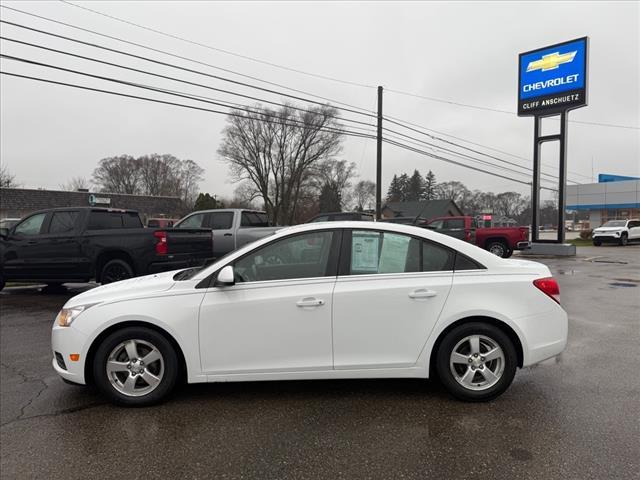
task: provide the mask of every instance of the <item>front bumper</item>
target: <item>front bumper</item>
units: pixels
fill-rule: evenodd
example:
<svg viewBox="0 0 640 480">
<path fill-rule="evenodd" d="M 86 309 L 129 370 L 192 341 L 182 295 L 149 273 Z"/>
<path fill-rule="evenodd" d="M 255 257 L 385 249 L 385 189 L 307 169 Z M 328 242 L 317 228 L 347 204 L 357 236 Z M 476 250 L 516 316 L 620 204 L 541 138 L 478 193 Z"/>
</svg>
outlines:
<svg viewBox="0 0 640 480">
<path fill-rule="evenodd" d="M 616 243 L 620 241 L 621 235 L 609 234 L 595 234 L 591 237 L 594 241 L 597 240 L 603 242 L 614 242 Z"/>
<path fill-rule="evenodd" d="M 79 384 L 85 384 L 84 366 L 88 349 L 86 350 L 87 337 L 73 327 L 73 323 L 70 327 L 61 327 L 56 324 L 53 328 L 51 341 L 53 358 L 52 363 L 54 370 L 63 378 L 71 382 Z M 78 361 L 72 361 L 70 356 L 72 354 L 80 354 Z"/>
</svg>

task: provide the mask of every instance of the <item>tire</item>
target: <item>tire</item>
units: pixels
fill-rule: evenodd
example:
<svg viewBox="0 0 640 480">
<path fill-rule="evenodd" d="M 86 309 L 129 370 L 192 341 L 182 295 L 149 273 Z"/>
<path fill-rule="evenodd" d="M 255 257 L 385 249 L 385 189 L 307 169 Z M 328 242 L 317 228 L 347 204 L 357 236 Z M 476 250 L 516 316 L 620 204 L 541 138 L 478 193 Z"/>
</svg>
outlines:
<svg viewBox="0 0 640 480">
<path fill-rule="evenodd" d="M 490 241 L 486 246 L 486 250 L 502 258 L 508 258 L 508 253 L 509 249 L 507 245 L 502 241 Z"/>
<path fill-rule="evenodd" d="M 593 240 L 593 245 L 596 246 L 600 246 L 602 245 L 602 241 L 600 240 Z"/>
<path fill-rule="evenodd" d="M 506 253 L 502 258 L 510 258 L 513 254 L 513 249 L 511 249 L 509 248 Z"/>
<path fill-rule="evenodd" d="M 107 262 L 103 267 L 100 273 L 100 281 L 102 284 L 106 284 L 131 278 L 134 276 L 133 269 L 130 264 L 123 260 L 119 259 L 114 259 Z"/>
<path fill-rule="evenodd" d="M 149 406 L 163 401 L 172 391 L 178 378 L 179 364 L 177 353 L 166 337 L 157 331 L 143 327 L 126 327 L 110 334 L 99 346 L 95 354 L 92 367 L 95 384 L 110 401 L 118 405 L 130 407 Z M 135 358 L 131 358 L 131 341 L 134 345 Z M 151 353 L 153 360 L 141 364 L 140 361 L 148 358 Z M 116 367 L 113 371 L 107 372 L 108 363 Z"/>
<path fill-rule="evenodd" d="M 3 277 L 1 275 L 0 277 L 0 291 L 2 291 L 4 289 L 5 285 L 6 285 Z"/>
<path fill-rule="evenodd" d="M 509 386 L 514 378 L 517 365 L 517 356 L 515 348 L 512 342 L 506 334 L 496 326 L 481 322 L 466 323 L 455 328 L 447 334 L 440 344 L 436 358 L 436 370 L 442 383 L 451 395 L 463 401 L 476 402 L 489 401 L 501 395 Z M 488 360 L 481 354 L 494 351 L 495 358 Z M 477 339 L 478 348 L 474 348 L 473 338 Z"/>
<path fill-rule="evenodd" d="M 628 243 L 628 236 L 626 233 L 622 233 L 621 237 L 619 241 L 620 246 L 626 246 Z"/>
</svg>

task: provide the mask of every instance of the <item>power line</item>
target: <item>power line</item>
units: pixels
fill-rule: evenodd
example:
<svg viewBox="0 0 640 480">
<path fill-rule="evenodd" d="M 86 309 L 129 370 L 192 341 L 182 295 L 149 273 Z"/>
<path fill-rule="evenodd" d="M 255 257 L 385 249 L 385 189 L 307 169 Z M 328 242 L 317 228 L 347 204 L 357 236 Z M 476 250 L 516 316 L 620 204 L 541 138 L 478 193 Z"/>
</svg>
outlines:
<svg viewBox="0 0 640 480">
<path fill-rule="evenodd" d="M 395 93 L 399 95 L 407 96 L 424 100 L 468 108 L 512 115 L 517 115 L 517 113 L 513 111 L 469 104 L 442 99 L 391 89 L 386 89 L 387 92 Z M 633 126 L 596 122 L 573 120 L 569 120 L 569 122 L 574 123 L 588 125 L 616 128 L 640 130 L 640 126 Z"/>
<path fill-rule="evenodd" d="M 486 174 L 502 178 L 514 182 L 530 186 L 531 182 L 522 181 L 493 172 L 465 164 L 437 155 L 425 151 L 414 147 L 411 147 L 403 143 L 390 140 L 383 139 L 384 142 L 407 150 L 439 160 L 466 168 Z M 554 191 L 556 190 L 546 187 L 540 187 L 547 190 Z"/>
<path fill-rule="evenodd" d="M 297 126 L 286 122 L 280 122 L 258 118 L 232 112 L 228 112 L 190 105 L 173 102 L 147 97 L 122 93 L 109 90 L 95 88 L 66 82 L 62 82 L 44 78 L 24 75 L 0 70 L 0 74 L 52 84 L 80 89 L 95 92 L 102 93 L 129 98 L 157 103 L 167 105 L 181 107 L 189 109 L 230 116 L 262 121 L 266 123 L 288 126 Z M 336 129 L 328 130 L 328 127 L 321 127 L 316 130 L 323 131 L 331 131 L 357 137 L 363 137 L 375 139 L 375 136 L 356 132 L 348 132 Z"/>
<path fill-rule="evenodd" d="M 2 36 L 0 36 L 0 39 L 64 55 L 110 66 L 135 72 L 160 78 L 178 82 L 240 97 L 283 107 L 287 107 L 291 109 L 308 113 L 313 113 L 313 111 L 292 105 L 288 105 L 224 89 L 222 89 L 199 83 L 193 82 L 179 78 L 160 74 L 119 64 L 98 59 L 94 57 L 89 57 L 36 44 Z M 376 127 L 369 123 L 342 117 L 341 120 L 353 123 L 374 127 Z M 235 105 L 244 106 L 241 104 L 235 103 Z M 233 104 L 232 101 L 227 103 Z"/>
<path fill-rule="evenodd" d="M 501 162 L 510 165 L 532 172 L 532 169 L 522 165 L 502 159 L 502 158 L 487 154 L 483 152 L 460 145 L 450 141 L 431 136 L 433 138 L 443 142 L 487 157 Z M 458 152 L 438 146 L 428 142 L 416 139 L 416 138 L 396 131 L 391 129 L 383 128 L 386 130 L 406 138 L 414 140 L 424 144 L 430 146 L 465 157 L 478 160 L 474 157 L 466 154 L 462 154 Z M 527 176 L 527 173 L 516 171 L 507 167 L 501 167 L 506 170 Z M 559 177 L 546 173 L 541 174 L 554 179 L 558 179 Z M 386 121 L 405 127 L 399 123 L 385 118 Z M 416 131 L 418 130 L 412 129 L 410 129 Z M 574 183 L 578 182 L 572 181 Z"/>
<path fill-rule="evenodd" d="M 360 114 L 376 117 L 372 113 L 361 107 L 355 106 L 351 104 L 290 87 L 285 85 L 269 81 L 253 76 L 227 69 L 202 61 L 176 54 L 138 43 L 71 24 L 15 8 L 0 4 L 0 8 L 6 9 L 78 30 L 120 42 L 165 55 L 233 74 L 244 78 L 248 78 L 256 81 L 320 99 L 340 105 L 360 110 Z M 40 33 L 49 34 L 29 27 L 23 27 Z M 319 103 L 309 100 L 303 100 L 312 103 Z M 12 25 L 20 27 L 19 23 Z M 285 93 L 281 95 L 287 96 Z"/>
<path fill-rule="evenodd" d="M 516 158 L 524 160 L 528 162 L 532 162 L 532 160 L 527 158 L 475 142 L 459 137 L 419 125 L 398 119 L 399 118 L 393 117 L 385 116 L 385 120 L 403 127 L 407 129 L 426 136 L 430 138 L 452 144 L 453 145 L 476 152 L 476 150 L 470 149 L 454 142 L 451 142 L 426 132 L 407 126 L 409 125 L 451 137 L 464 142 L 498 152 Z M 569 173 L 586 178 L 592 178 L 577 172 L 569 171 Z M 476 153 L 498 159 L 497 157 L 491 156 L 483 152 L 478 152 Z M 532 170 L 523 165 L 522 168 L 526 168 Z M 547 164 L 546 166 L 551 166 Z"/>
<path fill-rule="evenodd" d="M 340 79 L 315 73 L 308 72 L 294 68 L 285 66 L 223 49 L 165 32 L 149 27 L 118 17 L 64 0 L 58 0 L 62 3 L 91 12 L 98 15 L 123 23 L 174 39 L 221 53 L 233 56 L 265 65 L 308 76 L 318 78 L 348 85 L 372 89 L 377 88 L 376 86 Z"/>
</svg>

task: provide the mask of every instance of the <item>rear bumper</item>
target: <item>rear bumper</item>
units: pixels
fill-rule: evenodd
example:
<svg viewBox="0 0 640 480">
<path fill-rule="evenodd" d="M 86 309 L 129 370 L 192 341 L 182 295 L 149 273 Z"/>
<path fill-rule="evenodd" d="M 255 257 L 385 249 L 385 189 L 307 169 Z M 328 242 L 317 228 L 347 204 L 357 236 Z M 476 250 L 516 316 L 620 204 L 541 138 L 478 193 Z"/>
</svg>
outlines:
<svg viewBox="0 0 640 480">
<path fill-rule="evenodd" d="M 524 353 L 524 359 L 523 366 L 529 366 L 559 355 L 566 348 L 568 333 L 568 318 L 566 312 L 559 306 L 555 306 L 552 310 L 546 312 L 521 319 L 518 322 L 526 340 L 526 347 Z"/>
<path fill-rule="evenodd" d="M 531 248 L 531 242 L 527 241 L 521 241 L 516 243 L 516 250 L 526 250 Z"/>
</svg>

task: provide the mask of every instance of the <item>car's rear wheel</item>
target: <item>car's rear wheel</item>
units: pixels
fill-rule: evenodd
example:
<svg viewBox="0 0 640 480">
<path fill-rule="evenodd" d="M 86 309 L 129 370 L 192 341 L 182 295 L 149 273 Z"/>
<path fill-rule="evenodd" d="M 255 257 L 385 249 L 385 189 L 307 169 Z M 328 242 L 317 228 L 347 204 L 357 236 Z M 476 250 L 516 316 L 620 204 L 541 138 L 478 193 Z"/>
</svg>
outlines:
<svg viewBox="0 0 640 480">
<path fill-rule="evenodd" d="M 504 242 L 500 241 L 492 241 L 487 245 L 486 249 L 493 254 L 506 259 L 509 255 L 507 253 L 509 250 L 507 246 Z"/>
<path fill-rule="evenodd" d="M 628 243 L 628 236 L 626 233 L 622 233 L 621 237 L 619 242 L 621 246 L 626 246 Z"/>
<path fill-rule="evenodd" d="M 514 377 L 517 366 L 517 356 L 514 345 L 507 335 L 497 327 L 488 323 L 474 322 L 461 325 L 448 333 L 441 343 L 437 353 L 436 362 L 436 369 L 443 384 L 452 395 L 459 399 L 466 401 L 487 401 L 495 398 L 504 392 L 510 385 Z"/>
<path fill-rule="evenodd" d="M 106 284 L 131 278 L 135 275 L 132 268 L 126 261 L 119 259 L 114 259 L 107 262 L 102 269 L 100 276 L 100 280 L 102 284 Z"/>
<path fill-rule="evenodd" d="M 173 390 L 178 376 L 179 366 L 177 355 L 172 345 L 160 332 L 144 327 L 126 327 L 111 334 L 101 343 L 96 352 L 93 364 L 93 373 L 96 385 L 113 403 L 126 406 L 146 406 L 160 402 Z"/>
</svg>

